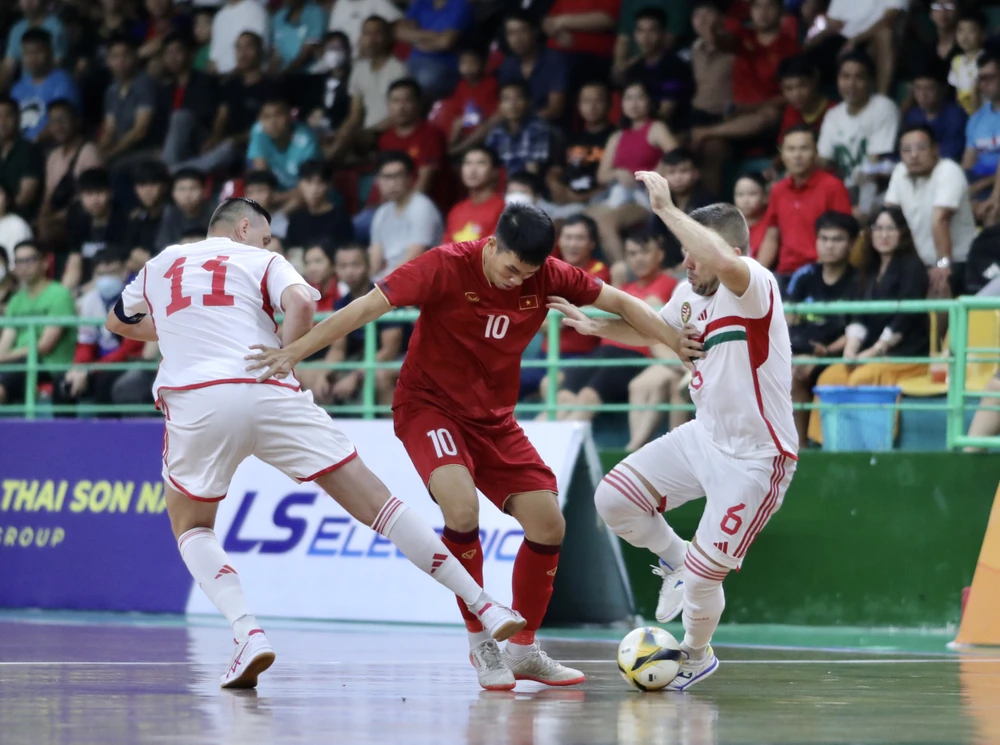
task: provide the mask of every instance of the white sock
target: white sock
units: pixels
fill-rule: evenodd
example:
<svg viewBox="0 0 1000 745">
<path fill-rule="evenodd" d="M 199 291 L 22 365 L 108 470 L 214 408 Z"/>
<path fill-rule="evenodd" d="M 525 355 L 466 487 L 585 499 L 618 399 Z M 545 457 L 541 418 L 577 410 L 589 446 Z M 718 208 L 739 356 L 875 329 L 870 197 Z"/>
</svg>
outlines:
<svg viewBox="0 0 1000 745">
<path fill-rule="evenodd" d="M 538 646 L 536 642 L 526 645 L 519 644 L 512 642 L 508 642 L 505 647 L 506 653 L 515 658 L 524 656 L 532 652 Z"/>
<path fill-rule="evenodd" d="M 685 562 L 684 600 L 682 618 L 685 634 L 681 648 L 688 652 L 691 658 L 698 659 L 703 655 L 718 625 L 725 606 L 725 600 L 722 582 L 728 571 L 709 561 L 693 546 L 688 552 Z"/>
<path fill-rule="evenodd" d="M 595 505 L 600 516 L 615 534 L 636 547 L 645 548 L 657 555 L 673 572 L 683 565 L 687 546 L 656 510 L 655 501 L 641 482 L 630 469 L 620 467 L 612 470 L 599 485 L 595 494 Z"/>
<path fill-rule="evenodd" d="M 210 600 L 232 626 L 235 637 L 239 640 L 247 637 L 251 631 L 259 627 L 255 617 L 250 613 L 237 572 L 232 566 L 228 557 L 221 547 L 213 530 L 206 528 L 194 528 L 181 535 L 178 540 L 178 546 L 183 560 L 192 576 Z"/>
<path fill-rule="evenodd" d="M 371 527 L 390 541 L 416 566 L 453 592 L 469 605 L 475 604 L 482 594 L 482 589 L 454 556 L 450 552 L 430 526 L 398 499 L 391 496 L 376 517 Z"/>
<path fill-rule="evenodd" d="M 488 631 L 484 630 L 479 632 L 468 632 L 468 636 L 470 649 L 475 647 L 484 642 L 493 638 Z"/>
</svg>

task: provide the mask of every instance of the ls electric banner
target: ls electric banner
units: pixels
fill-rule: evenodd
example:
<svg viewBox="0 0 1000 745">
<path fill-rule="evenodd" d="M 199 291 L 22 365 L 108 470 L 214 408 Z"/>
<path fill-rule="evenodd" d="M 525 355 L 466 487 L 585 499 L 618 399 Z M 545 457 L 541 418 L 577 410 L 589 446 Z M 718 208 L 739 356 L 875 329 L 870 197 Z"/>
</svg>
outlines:
<svg viewBox="0 0 1000 745">
<path fill-rule="evenodd" d="M 216 613 L 205 596 L 193 583 L 178 555 L 165 511 L 161 480 L 162 423 L 157 421 L 111 422 L 89 421 L 24 422 L 7 420 L 0 429 L 0 606 L 163 612 Z M 216 531 L 239 572 L 252 607 L 260 615 L 302 618 L 453 623 L 458 619 L 452 596 L 406 561 L 387 540 L 357 522 L 313 484 L 298 484 L 258 460 L 250 459 L 241 466 L 219 511 Z M 344 420 L 336 422 L 356 445 L 361 457 L 395 494 L 440 532 L 444 522 L 387 421 Z M 512 564 L 524 535 L 515 521 L 482 499 L 480 516 L 487 588 L 500 600 L 509 603 Z M 590 433 L 584 424 L 526 422 L 524 431 L 557 476 L 561 494 L 567 493 L 574 466 Z"/>
</svg>

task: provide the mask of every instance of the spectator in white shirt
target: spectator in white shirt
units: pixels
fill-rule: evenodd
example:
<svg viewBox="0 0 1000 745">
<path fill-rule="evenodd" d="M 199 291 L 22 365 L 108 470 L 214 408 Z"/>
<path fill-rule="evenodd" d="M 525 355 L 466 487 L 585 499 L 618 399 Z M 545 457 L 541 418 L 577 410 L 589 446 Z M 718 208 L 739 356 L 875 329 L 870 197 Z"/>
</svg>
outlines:
<svg viewBox="0 0 1000 745">
<path fill-rule="evenodd" d="M 929 270 L 930 296 L 944 298 L 963 294 L 965 282 L 965 265 L 970 247 L 977 234 L 977 230 L 970 203 L 967 179 L 961 167 L 952 160 L 940 157 L 938 144 L 932 130 L 926 125 L 912 125 L 903 130 L 900 140 L 901 162 L 894 169 L 885 198 L 885 205 L 900 206 L 911 229 L 917 253 Z"/>
<path fill-rule="evenodd" d="M 879 93 L 872 93 L 873 63 L 865 54 L 855 52 L 841 59 L 838 66 L 837 87 L 843 101 L 826 113 L 820 132 L 818 151 L 821 158 L 837 167 L 848 188 L 859 187 L 858 191 L 852 191 L 852 203 L 861 207 L 860 213 L 871 212 L 870 200 L 874 197 L 876 175 L 889 173 L 880 160 L 894 152 L 899 118 L 898 108 L 892 100 Z"/>
<path fill-rule="evenodd" d="M 337 0 L 334 4 L 330 16 L 328 27 L 329 31 L 340 31 L 348 37 L 356 58 L 363 58 L 368 54 L 364 50 L 361 43 L 364 24 L 373 16 L 381 17 L 388 23 L 394 23 L 403 17 L 401 11 L 389 0 Z"/>
<path fill-rule="evenodd" d="M 241 34 L 248 31 L 255 33 L 265 41 L 265 53 L 267 40 L 271 39 L 270 30 L 270 17 L 265 7 L 257 0 L 231 0 L 220 9 L 213 19 L 212 28 L 212 36 L 209 57 L 216 73 L 226 76 L 236 68 L 236 41 Z"/>
</svg>

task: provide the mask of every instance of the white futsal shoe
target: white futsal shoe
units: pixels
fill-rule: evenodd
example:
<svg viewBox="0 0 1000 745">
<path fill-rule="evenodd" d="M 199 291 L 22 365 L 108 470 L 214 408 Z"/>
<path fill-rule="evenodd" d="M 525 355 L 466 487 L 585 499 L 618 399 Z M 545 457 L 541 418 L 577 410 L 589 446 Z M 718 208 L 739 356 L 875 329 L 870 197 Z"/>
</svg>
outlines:
<svg viewBox="0 0 1000 745">
<path fill-rule="evenodd" d="M 500 650 L 495 640 L 488 639 L 470 648 L 470 660 L 476 670 L 480 685 L 485 689 L 491 691 L 512 690 L 515 686 L 515 678 L 513 674 L 503 661 Z"/>
<path fill-rule="evenodd" d="M 471 612 L 475 614 L 484 628 L 495 641 L 505 641 L 525 627 L 526 621 L 520 613 L 496 601 L 483 591 L 478 601 L 468 606 Z"/>
<path fill-rule="evenodd" d="M 712 675 L 718 668 L 720 663 L 710 644 L 706 649 L 704 655 L 697 659 L 692 659 L 687 652 L 682 649 L 683 658 L 680 664 L 678 673 L 666 688 L 666 690 L 683 691 Z"/>
<path fill-rule="evenodd" d="M 567 686 L 582 683 L 586 680 L 585 674 L 578 670 L 565 666 L 549 657 L 540 647 L 537 640 L 525 654 L 514 655 L 510 653 L 509 646 L 504 649 L 502 656 L 503 662 L 513 673 L 515 680 L 527 680 L 541 683 L 552 686 Z"/>
<path fill-rule="evenodd" d="M 243 642 L 237 642 L 228 669 L 221 679 L 221 688 L 243 689 L 256 688 L 258 676 L 272 665 L 275 659 L 275 654 L 263 631 L 255 628 Z"/>
<path fill-rule="evenodd" d="M 653 574 L 661 577 L 662 581 L 655 616 L 658 623 L 668 623 L 678 616 L 682 610 L 684 590 L 684 566 L 673 569 L 660 559 L 657 565 L 652 566 Z"/>
</svg>

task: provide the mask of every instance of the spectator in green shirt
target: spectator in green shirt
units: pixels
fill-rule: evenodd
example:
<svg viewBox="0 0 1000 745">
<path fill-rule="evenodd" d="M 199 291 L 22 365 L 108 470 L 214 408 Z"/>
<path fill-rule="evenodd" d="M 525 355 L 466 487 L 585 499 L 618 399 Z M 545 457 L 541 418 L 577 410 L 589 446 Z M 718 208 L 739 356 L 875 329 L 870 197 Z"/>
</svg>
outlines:
<svg viewBox="0 0 1000 745">
<path fill-rule="evenodd" d="M 33 241 L 23 241 L 14 247 L 14 271 L 22 287 L 10 298 L 5 315 L 9 318 L 39 316 L 76 316 L 76 309 L 72 294 L 60 284 L 46 278 L 46 256 Z M 67 364 L 73 361 L 75 349 L 74 328 L 55 326 L 41 328 L 36 345 L 40 363 Z M 0 364 L 24 364 L 29 354 L 30 336 L 28 327 L 6 327 L 0 334 Z M 18 403 L 25 399 L 26 372 L 2 372 L 0 376 L 0 403 Z M 51 373 L 39 373 L 39 380 L 52 380 Z"/>
</svg>

